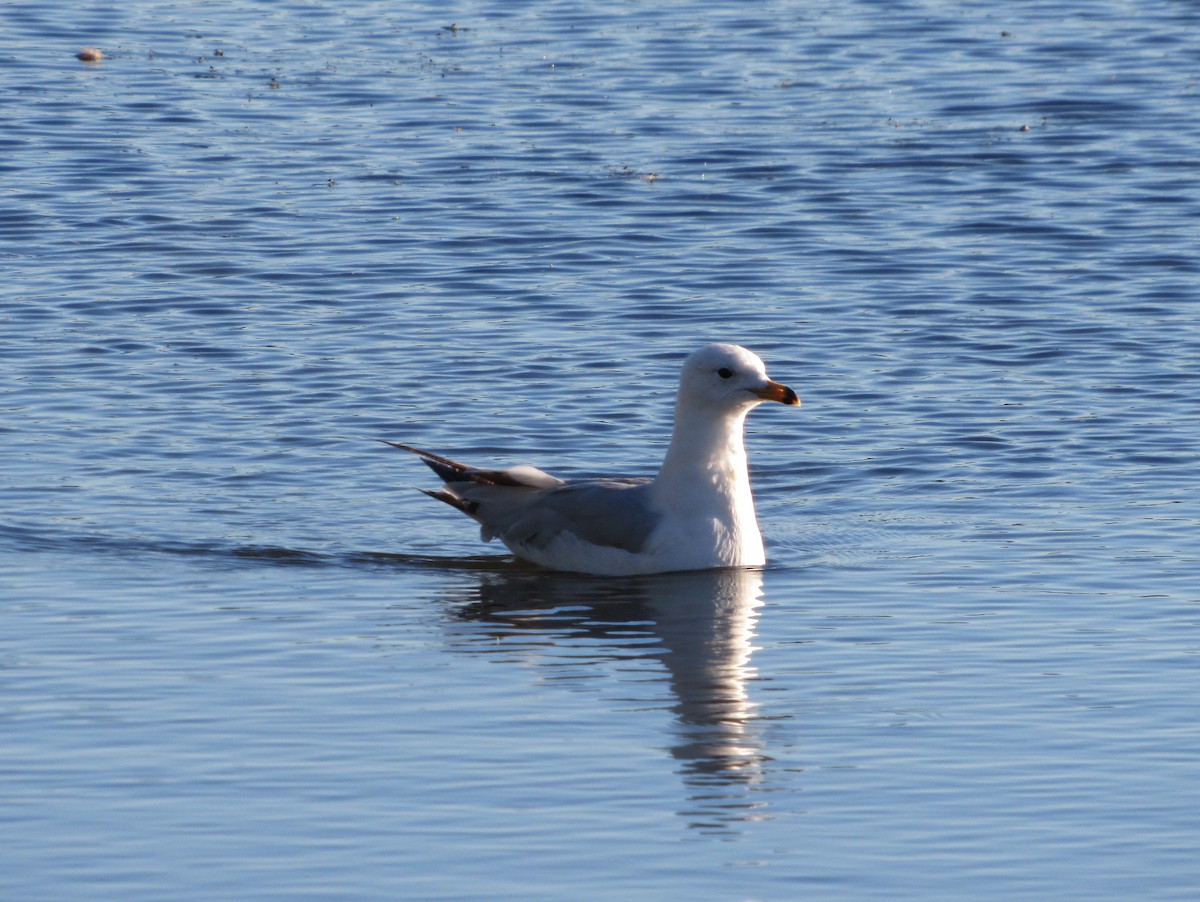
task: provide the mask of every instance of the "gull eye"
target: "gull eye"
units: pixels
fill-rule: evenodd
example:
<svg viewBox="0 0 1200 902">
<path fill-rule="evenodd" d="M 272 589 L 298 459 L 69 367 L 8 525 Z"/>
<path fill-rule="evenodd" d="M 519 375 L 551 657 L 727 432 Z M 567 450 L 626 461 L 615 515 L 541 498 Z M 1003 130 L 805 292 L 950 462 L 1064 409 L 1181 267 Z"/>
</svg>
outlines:
<svg viewBox="0 0 1200 902">
<path fill-rule="evenodd" d="M 733 376 L 733 371 L 725 366 L 721 368 L 716 371 L 720 378 L 727 380 Z"/>
</svg>

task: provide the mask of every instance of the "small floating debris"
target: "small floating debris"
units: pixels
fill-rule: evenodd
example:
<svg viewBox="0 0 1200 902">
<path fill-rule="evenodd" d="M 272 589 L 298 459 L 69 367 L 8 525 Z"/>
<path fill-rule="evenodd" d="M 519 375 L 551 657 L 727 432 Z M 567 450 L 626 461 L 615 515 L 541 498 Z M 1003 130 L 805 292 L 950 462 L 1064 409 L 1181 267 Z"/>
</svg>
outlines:
<svg viewBox="0 0 1200 902">
<path fill-rule="evenodd" d="M 76 58 L 81 61 L 88 63 L 96 63 L 101 61 L 106 57 L 101 49 L 93 47 L 84 47 L 76 54 Z"/>
</svg>

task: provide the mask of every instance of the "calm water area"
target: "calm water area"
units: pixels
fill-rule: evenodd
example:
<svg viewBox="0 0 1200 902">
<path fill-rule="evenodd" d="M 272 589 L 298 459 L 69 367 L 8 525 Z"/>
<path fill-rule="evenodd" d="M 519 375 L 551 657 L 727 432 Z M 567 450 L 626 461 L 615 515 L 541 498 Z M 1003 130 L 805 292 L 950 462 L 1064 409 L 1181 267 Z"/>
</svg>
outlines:
<svg viewBox="0 0 1200 902">
<path fill-rule="evenodd" d="M 782 2 L 222 2 L 7 2 L 0 4 L 0 892 L 3 900 L 420 899 L 554 900 L 1197 899 L 1200 888 L 1200 7 L 1193 2 Z M 689 350 L 714 339 L 750 346 L 805 403 L 751 413 L 747 439 L 767 568 L 607 580 L 538 571 L 481 542 L 472 522 L 415 491 L 435 484 L 419 461 L 374 441 L 388 438 L 488 466 L 533 463 L 559 475 L 653 475 L 667 444 L 677 369 Z"/>
</svg>

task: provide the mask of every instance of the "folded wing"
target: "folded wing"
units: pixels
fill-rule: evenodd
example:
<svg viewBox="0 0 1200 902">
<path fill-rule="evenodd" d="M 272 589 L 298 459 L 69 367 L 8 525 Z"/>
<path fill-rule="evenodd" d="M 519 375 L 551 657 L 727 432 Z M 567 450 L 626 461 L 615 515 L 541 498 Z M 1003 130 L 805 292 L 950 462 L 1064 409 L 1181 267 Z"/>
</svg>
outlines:
<svg viewBox="0 0 1200 902">
<path fill-rule="evenodd" d="M 384 443 L 418 455 L 444 481 L 444 489 L 425 492 L 474 518 L 481 526 L 481 536 L 486 542 L 498 537 L 519 556 L 522 549 L 542 550 L 557 540 L 572 537 L 590 545 L 614 548 L 635 553 L 643 550 L 660 517 L 650 504 L 649 478 L 606 478 L 566 482 L 536 468 L 525 465 L 502 470 L 476 468 L 399 443 Z"/>
</svg>

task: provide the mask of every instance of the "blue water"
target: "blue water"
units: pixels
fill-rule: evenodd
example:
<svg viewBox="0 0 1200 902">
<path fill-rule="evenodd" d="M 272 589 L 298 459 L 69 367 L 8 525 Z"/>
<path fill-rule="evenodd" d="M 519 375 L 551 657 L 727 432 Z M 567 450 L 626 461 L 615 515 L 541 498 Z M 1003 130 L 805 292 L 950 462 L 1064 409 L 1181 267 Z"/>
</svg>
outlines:
<svg viewBox="0 0 1200 902">
<path fill-rule="evenodd" d="M 665 3 L 260 4 L 133 1 L 62 8 L 17 1 L 0 6 L 0 892 L 4 899 L 1194 899 L 1200 892 L 1200 517 L 1199 10 L 1181 2 Z M 679 361 L 714 338 L 751 346 L 805 406 L 756 410 L 747 443 L 770 564 L 764 571 L 609 580 L 540 573 L 479 542 L 471 522 L 414 491 L 432 484 L 419 462 L 371 440 L 386 437 L 484 464 L 533 463 L 557 473 L 651 475 L 664 450 Z M 105 50 L 100 64 L 74 59 L 85 44 Z"/>
</svg>

